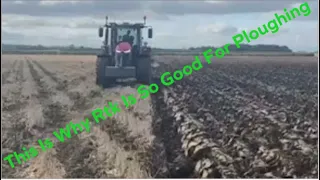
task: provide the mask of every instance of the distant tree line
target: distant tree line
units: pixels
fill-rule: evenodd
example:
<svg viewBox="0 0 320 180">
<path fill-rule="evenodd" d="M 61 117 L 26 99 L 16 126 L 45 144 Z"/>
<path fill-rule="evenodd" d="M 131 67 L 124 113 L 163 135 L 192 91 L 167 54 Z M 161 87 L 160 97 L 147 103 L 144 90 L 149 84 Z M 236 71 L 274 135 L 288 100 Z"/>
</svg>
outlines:
<svg viewBox="0 0 320 180">
<path fill-rule="evenodd" d="M 262 44 L 254 45 L 244 44 L 240 45 L 240 48 L 237 48 L 235 44 L 231 44 L 229 47 L 230 52 L 287 52 L 289 53 L 293 51 L 286 46 L 272 45 L 266 45 Z M 214 50 L 220 47 L 208 46 L 202 46 L 200 47 L 191 47 L 187 50 L 194 51 L 204 51 L 210 48 Z"/>
<path fill-rule="evenodd" d="M 34 45 L 22 45 L 6 44 L 2 44 L 2 50 L 6 51 L 7 50 L 50 50 L 54 49 L 59 50 L 98 50 L 98 48 L 94 48 L 81 46 L 76 46 L 72 44 L 68 46 L 52 46 Z"/>
<path fill-rule="evenodd" d="M 81 46 L 77 46 L 72 44 L 68 46 L 54 46 L 32 45 L 20 45 L 6 44 L 2 44 L 2 53 L 5 54 L 61 54 L 68 55 L 97 55 L 101 50 L 101 48 L 94 48 Z M 267 56 L 274 55 L 279 55 L 284 56 L 288 55 L 293 56 L 315 56 L 316 52 L 294 52 L 286 46 L 272 45 L 254 45 L 242 44 L 239 49 L 233 44 L 229 46 L 230 55 L 269 55 Z M 199 47 L 193 47 L 182 49 L 169 49 L 152 47 L 152 55 L 173 55 L 188 56 L 192 55 L 192 56 L 201 54 L 208 49 L 212 49 L 214 50 L 220 47 L 208 46 L 203 46 Z"/>
<path fill-rule="evenodd" d="M 99 50 L 99 48 L 95 48 L 80 46 L 76 46 L 72 44 L 68 46 L 54 46 L 32 45 L 17 45 L 3 44 L 2 49 L 3 51 L 10 50 L 50 50 L 54 49 L 64 51 L 64 50 L 79 51 L 88 51 Z M 233 44 L 229 45 L 229 50 L 232 52 L 291 52 L 293 51 L 286 46 L 272 45 L 266 45 L 262 44 L 256 45 L 242 44 L 239 49 Z M 158 51 L 188 51 L 201 52 L 206 50 L 210 48 L 214 50 L 220 47 L 208 46 L 202 46 L 200 47 L 191 47 L 187 49 L 173 49 L 157 48 L 153 48 L 153 50 Z"/>
</svg>

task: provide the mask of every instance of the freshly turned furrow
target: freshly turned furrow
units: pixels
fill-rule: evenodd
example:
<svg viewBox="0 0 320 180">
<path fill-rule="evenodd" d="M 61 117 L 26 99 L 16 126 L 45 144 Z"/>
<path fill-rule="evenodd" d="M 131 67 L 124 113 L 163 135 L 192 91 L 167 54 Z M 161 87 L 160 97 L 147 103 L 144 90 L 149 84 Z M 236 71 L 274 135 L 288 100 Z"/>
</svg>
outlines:
<svg viewBox="0 0 320 180">
<path fill-rule="evenodd" d="M 234 141 L 234 143 L 229 143 L 228 145 L 236 151 L 233 151 L 238 153 L 236 155 L 232 155 L 234 158 L 242 160 L 242 158 L 250 158 L 251 154 L 252 155 L 249 151 L 247 146 L 237 140 Z M 222 122 L 217 121 L 215 117 L 207 110 L 202 108 L 201 108 L 195 113 L 197 113 L 199 121 L 206 123 L 206 122 L 210 122 L 214 121 L 217 130 L 223 130 L 222 126 L 217 124 L 221 124 Z M 218 136 L 214 138 L 218 140 L 218 141 L 224 149 L 229 148 L 231 148 L 230 147 L 226 147 L 225 144 L 219 142 L 219 136 Z M 185 103 L 188 102 L 187 99 L 183 99 L 185 100 L 180 100 L 182 101 L 186 104 L 191 104 L 195 102 L 193 102 Z M 208 129 L 210 130 L 208 131 L 216 134 L 217 131 Z M 183 97 L 188 98 L 186 92 L 185 94 L 184 92 Z M 228 135 L 226 133 L 226 132 L 223 132 L 224 136 Z M 178 87 L 183 87 L 178 85 L 177 88 L 178 90 L 179 88 Z M 194 100 L 197 98 L 195 97 L 196 98 L 190 98 Z M 195 92 L 201 92 L 201 90 L 200 90 Z M 197 104 L 201 104 L 203 103 L 199 103 Z M 197 93 L 198 95 L 199 97 L 199 94 Z"/>
<path fill-rule="evenodd" d="M 291 101 L 296 101 L 303 102 L 307 100 L 309 101 L 307 97 L 303 98 L 304 97 L 299 96 L 299 92 L 297 95 L 291 93 L 287 95 L 287 90 L 282 90 L 278 88 L 276 88 L 273 90 L 268 90 L 268 89 L 272 88 L 268 86 L 260 81 L 255 81 L 253 77 L 242 78 L 243 74 L 242 76 L 235 76 L 228 74 L 223 73 L 225 72 L 219 71 L 215 71 L 211 76 L 215 77 L 215 86 L 220 86 L 222 87 L 228 84 L 234 89 L 240 90 L 242 91 L 250 89 L 248 87 L 252 87 L 251 89 L 255 89 L 256 92 L 257 88 L 265 95 L 270 95 L 267 97 L 276 96 L 274 99 L 276 98 L 280 99 L 279 94 L 282 95 L 282 98 L 285 98 Z M 271 101 L 273 106 L 275 105 L 280 106 L 274 103 L 276 102 L 281 102 L 276 99 L 276 101 Z M 260 97 L 260 101 L 265 99 Z M 208 79 L 208 81 L 213 81 L 210 79 Z M 282 103 L 284 101 L 282 100 L 281 100 Z"/>
<path fill-rule="evenodd" d="M 234 159 L 222 151 L 217 143 L 213 142 L 209 137 L 207 133 L 203 129 L 202 124 L 195 120 L 193 118 L 191 115 L 179 110 L 179 106 L 175 103 L 178 100 L 174 96 L 174 92 L 168 92 L 164 91 L 165 97 L 164 99 L 167 105 L 173 108 L 174 116 L 178 125 L 178 133 L 180 133 L 182 137 L 181 141 L 185 156 L 189 157 L 195 161 L 196 165 L 194 171 L 199 177 L 204 178 L 212 178 L 216 177 L 229 178 L 234 178 L 238 176 L 232 164 Z"/>
<path fill-rule="evenodd" d="M 230 90 L 232 91 L 225 91 L 220 93 L 220 95 L 227 99 L 231 102 L 233 101 L 233 105 L 237 105 L 234 103 L 238 103 L 238 107 L 245 107 L 245 105 L 246 105 L 248 109 L 250 105 L 252 110 L 251 110 L 253 114 L 261 114 L 257 116 L 259 116 L 270 120 L 271 122 L 283 124 L 284 123 L 289 123 L 291 122 L 287 120 L 296 119 L 301 119 L 301 123 L 302 122 L 307 119 L 303 116 L 295 112 L 293 112 L 289 110 L 284 107 L 283 108 L 270 104 L 258 99 L 256 100 L 253 99 L 248 96 L 250 98 L 245 98 L 247 94 L 245 94 L 241 91 L 240 90 L 236 90 L 235 92 L 239 91 L 241 96 L 240 96 L 236 94 L 230 93 L 235 90 Z M 311 128 L 310 131 L 315 131 L 315 129 L 309 126 L 307 126 L 303 129 L 308 128 L 306 129 Z M 282 122 L 278 122 L 274 120 L 276 119 L 280 119 L 279 118 L 285 121 Z M 217 92 L 213 86 L 210 90 L 211 91 L 215 91 L 218 93 L 220 92 L 218 90 Z M 244 104 L 240 102 L 250 102 L 249 104 Z M 211 83 L 216 85 L 215 81 L 211 81 L 213 82 Z M 202 91 L 206 91 L 205 89 Z"/>
<path fill-rule="evenodd" d="M 313 102 L 316 100 L 314 99 L 310 99 L 310 97 L 302 96 L 301 97 L 301 93 L 289 92 L 291 93 L 287 92 L 290 90 L 283 90 L 279 88 L 275 88 L 275 87 L 264 84 L 260 81 L 250 78 L 251 79 L 249 82 L 248 78 L 243 78 L 239 77 L 235 78 L 236 77 L 229 76 L 235 84 L 237 84 L 242 87 L 247 88 L 256 88 L 262 93 L 266 96 L 270 97 L 275 96 L 275 97 L 268 100 L 276 104 L 285 103 L 288 105 L 292 102 L 298 102 L 303 103 L 307 101 Z M 279 99 L 286 99 L 286 101 L 281 100 L 281 102 Z M 279 95 L 283 96 L 280 98 Z"/>
<path fill-rule="evenodd" d="M 302 172 L 304 172 L 303 177 L 312 177 L 316 171 L 313 164 L 308 164 L 311 156 L 315 156 L 317 135 L 317 124 L 309 119 L 315 119 L 314 115 L 309 116 L 304 112 L 296 112 L 288 106 L 280 105 L 281 99 L 277 101 L 259 95 L 268 94 L 266 90 L 259 92 L 254 87 L 248 88 L 245 87 L 246 83 L 242 82 L 241 86 L 233 82 L 241 82 L 240 80 L 236 80 L 227 68 L 226 72 L 216 71 L 205 67 L 200 74 L 196 73 L 185 78 L 181 81 L 176 81 L 172 88 L 178 94 L 182 96 L 174 101 L 184 102 L 178 106 L 184 109 L 183 113 L 195 113 L 193 119 L 205 125 L 204 131 L 210 134 L 210 138 L 216 142 L 224 149 L 224 153 L 229 155 L 234 159 L 233 163 L 238 174 L 238 177 L 248 178 L 253 177 L 259 178 L 296 177 L 301 177 Z M 288 92 L 280 90 L 275 93 L 269 92 L 269 94 L 273 96 L 286 98 L 288 105 L 293 102 L 304 103 L 298 99 L 306 96 L 300 96 L 299 92 L 293 93 L 294 99 L 287 96 L 282 96 Z M 248 81 L 248 83 L 261 88 L 265 81 L 260 82 L 256 81 Z M 175 70 L 170 66 L 164 65 L 165 69 L 173 72 Z M 249 75 L 244 80 L 252 79 L 249 72 L 241 74 Z M 316 109 L 311 106 L 311 110 Z"/>
<path fill-rule="evenodd" d="M 280 125 L 284 123 L 294 123 L 291 121 L 295 120 L 299 120 L 301 123 L 298 125 L 302 128 L 306 130 L 310 128 L 310 131 L 314 131 L 315 134 L 316 132 L 315 126 L 313 127 L 309 125 L 305 124 L 300 124 L 308 121 L 308 117 L 306 117 L 300 113 L 299 112 L 295 112 L 291 110 L 287 107 L 285 105 L 285 107 L 269 103 L 260 98 L 254 98 L 252 93 L 248 97 L 248 93 L 244 93 L 243 90 L 238 89 L 234 87 L 231 91 L 227 91 L 223 93 L 225 97 L 229 99 L 230 101 L 233 100 L 235 102 L 236 99 L 239 102 L 245 102 L 252 101 L 246 106 L 250 106 L 254 113 L 259 113 L 262 118 L 265 114 L 264 118 L 270 120 L 270 121 L 279 124 L 280 122 Z M 237 96 L 237 94 L 232 93 L 233 91 L 238 92 L 236 91 L 240 92 L 241 96 Z M 275 121 L 275 119 L 279 119 L 282 121 Z M 245 107 L 245 103 L 240 106 Z M 249 99 L 243 98 L 247 96 Z M 314 119 L 315 117 L 311 118 Z M 227 81 L 229 80 L 224 80 Z"/>
<path fill-rule="evenodd" d="M 264 119 L 268 121 L 262 121 L 261 124 L 264 124 L 264 122 L 273 122 L 274 124 L 275 125 L 279 127 L 283 126 L 284 122 L 279 122 L 274 115 L 276 115 L 277 111 L 272 111 L 268 113 L 267 111 L 256 111 L 257 107 L 251 106 L 247 106 L 247 108 L 241 108 L 244 110 L 238 109 L 242 111 L 237 111 L 237 119 L 247 119 L 251 121 L 254 120 L 254 117 Z M 267 156 L 270 159 L 276 159 L 279 165 L 280 163 L 281 165 L 280 161 L 285 162 L 283 164 L 288 164 L 288 166 L 285 166 L 281 173 L 278 173 L 278 176 L 285 177 L 292 177 L 293 168 L 287 168 L 293 164 L 290 157 L 285 158 L 278 154 L 280 153 L 272 152 L 275 150 L 271 149 L 267 150 L 269 149 L 264 148 L 264 154 L 271 154 Z M 266 170 L 266 177 L 268 177 L 268 175 L 272 174 L 271 172 L 267 172 L 269 168 L 274 166 L 273 164 L 269 165 L 267 162 L 270 160 L 263 160 L 261 159 L 266 159 L 262 157 L 257 159 L 255 159 L 253 163 L 253 165 L 257 162 L 264 162 Z M 220 93 L 216 92 L 219 93 L 216 95 L 220 95 L 223 96 L 229 100 L 227 101 L 234 102 L 238 102 L 235 100 L 237 100 L 236 96 L 232 96 L 226 95 L 229 93 Z M 295 144 L 299 142 L 305 143 L 300 139 L 304 138 L 302 136 L 295 133 L 295 136 L 300 138 L 298 142 L 296 140 L 286 140 L 286 142 L 291 142 Z M 263 131 L 268 132 L 269 131 L 265 128 L 270 126 L 266 124 L 266 126 L 262 126 L 258 128 Z M 306 139 L 310 139 L 310 135 L 314 135 L 316 134 L 314 133 L 318 131 L 313 131 L 313 134 L 309 134 L 309 136 L 305 136 L 308 138 Z M 256 132 L 256 129 L 250 129 L 252 130 L 247 130 L 249 131 Z M 271 115 L 266 116 L 262 113 L 267 113 Z M 226 136 L 227 132 L 223 132 L 224 136 Z M 239 152 L 239 151 L 238 147 L 234 149 Z M 199 98 L 199 94 L 197 94 L 198 98 L 196 99 L 202 99 L 200 98 Z M 239 102 L 244 99 L 238 99 Z M 296 147 L 301 150 L 301 144 L 300 147 Z M 212 88 L 208 89 L 214 90 L 213 86 Z M 263 144 L 257 143 L 261 146 Z M 316 136 L 312 137 L 316 139 Z M 265 145 L 267 145 L 271 142 L 269 142 Z M 199 104 L 204 104 L 202 103 L 196 103 Z M 241 149 L 245 149 L 247 148 L 243 148 Z M 247 177 L 251 177 L 253 176 L 249 176 Z M 197 92 L 201 92 L 201 89 L 200 91 Z M 250 140 L 253 141 L 254 139 Z M 249 173 L 244 173 L 247 174 Z"/>
<path fill-rule="evenodd" d="M 291 107 L 290 104 L 294 102 L 294 105 L 297 105 L 299 101 L 302 104 L 317 104 L 317 97 L 313 97 L 317 92 L 317 83 L 315 84 L 312 82 L 316 82 L 316 73 L 312 74 L 313 72 L 299 73 L 298 78 L 294 78 L 290 76 L 285 76 L 283 75 L 277 76 L 272 72 L 259 73 L 256 69 L 249 69 L 249 67 L 244 72 L 236 74 L 225 74 L 222 70 L 215 73 L 215 76 L 224 76 L 224 79 L 229 79 L 234 82 L 234 84 L 246 90 L 251 89 L 255 89 L 262 97 L 268 101 L 273 104 L 277 104 L 281 106 L 288 106 L 293 112 L 304 107 Z M 311 75 L 308 75 L 305 79 L 301 81 L 301 79 L 305 73 L 311 73 Z M 306 89 L 306 86 L 311 88 Z M 297 72 L 301 72 L 298 69 Z"/>
<path fill-rule="evenodd" d="M 267 65 L 267 71 L 264 73 L 259 73 L 259 70 L 256 68 L 252 68 L 246 67 L 246 69 L 244 69 L 244 73 L 242 73 L 241 77 L 249 76 L 253 77 L 252 75 L 254 75 L 254 80 L 255 79 L 263 81 L 266 84 L 274 86 L 285 86 L 290 88 L 288 89 L 298 89 L 311 92 L 313 92 L 309 90 L 315 89 L 314 90 L 316 89 L 316 84 L 313 83 L 309 84 L 309 82 L 316 82 L 317 78 L 316 74 L 317 72 L 317 67 L 310 64 L 310 66 L 308 67 L 304 67 L 303 65 L 289 66 L 281 68 L 274 67 L 270 66 Z M 304 87 L 307 83 L 312 89 L 305 89 Z M 250 74 L 246 73 L 246 72 L 253 72 Z M 294 72 L 296 73 L 291 73 Z"/>
<path fill-rule="evenodd" d="M 204 68 L 174 83 L 167 91 L 160 88 L 159 92 L 151 95 L 153 108 L 152 119 L 152 133 L 148 134 L 143 123 L 150 120 L 146 112 L 136 116 L 134 108 L 146 108 L 138 103 L 132 108 L 121 111 L 114 121 L 103 121 L 97 126 L 92 126 L 91 134 L 83 133 L 63 144 L 58 143 L 53 149 L 57 154 L 46 155 L 41 160 L 31 164 L 26 177 L 31 174 L 37 174 L 33 178 L 69 177 L 90 178 L 127 178 L 131 177 L 144 178 L 148 177 L 163 178 L 315 178 L 318 172 L 318 150 L 318 122 L 317 111 L 318 101 L 315 65 L 311 68 L 304 65 L 279 64 L 242 62 L 229 63 L 228 58 L 222 62 L 215 62 L 210 65 L 204 64 Z M 116 101 L 126 90 L 122 87 L 117 88 L 115 94 L 111 99 L 113 88 L 104 90 L 99 89 L 94 86 L 94 65 L 93 61 L 87 64 L 74 61 L 72 65 L 65 64 L 65 60 L 55 64 L 55 61 L 44 61 L 34 58 L 38 63 L 32 62 L 31 74 L 37 84 L 29 85 L 36 88 L 41 92 L 24 96 L 28 101 L 34 101 L 27 97 L 39 98 L 36 104 L 52 111 L 51 115 L 43 111 L 44 118 L 38 118 L 44 121 L 48 119 L 60 119 L 55 124 L 35 132 L 37 138 L 52 137 L 48 133 L 65 124 L 60 121 L 77 120 L 90 115 L 91 110 L 95 107 L 102 107 L 108 101 Z M 167 65 L 161 64 L 157 71 L 170 71 L 172 75 L 175 70 L 181 69 L 186 61 L 175 57 L 174 62 L 166 58 Z M 17 87 L 15 83 L 17 76 L 17 64 L 13 73 L 9 74 L 6 87 Z M 139 137 L 140 131 L 143 136 L 151 137 L 155 135 L 155 141 L 150 138 L 145 139 L 153 145 L 150 151 Z M 55 100 L 65 104 L 70 111 L 62 113 L 61 104 L 54 105 Z M 150 164 L 141 164 L 148 161 L 149 155 L 153 155 Z M 14 94 L 18 88 L 6 88 L 14 91 L 5 94 Z M 57 163 L 61 164 L 61 171 L 53 170 L 58 167 Z M 15 115 L 9 120 L 23 119 Z M 71 103 L 64 102 L 65 97 L 69 97 Z M 7 128 L 11 134 L 18 133 Z M 70 119 L 61 115 L 70 115 Z M 63 98 L 55 99 L 62 94 Z M 148 169 L 152 169 L 149 177 Z M 13 61 L 6 66 L 12 66 Z M 136 92 L 137 85 L 132 91 Z"/>
</svg>

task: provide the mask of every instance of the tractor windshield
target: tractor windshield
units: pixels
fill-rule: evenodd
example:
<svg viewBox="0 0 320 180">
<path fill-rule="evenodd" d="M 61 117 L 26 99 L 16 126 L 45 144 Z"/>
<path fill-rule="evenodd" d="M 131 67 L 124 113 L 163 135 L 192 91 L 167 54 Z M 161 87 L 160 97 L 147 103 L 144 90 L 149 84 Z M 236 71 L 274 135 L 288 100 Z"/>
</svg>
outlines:
<svg viewBox="0 0 320 180">
<path fill-rule="evenodd" d="M 124 41 L 128 42 L 132 45 L 136 45 L 137 43 L 137 29 L 131 28 L 118 28 L 118 33 L 117 31 L 118 37 L 118 42 L 120 41 Z"/>
</svg>

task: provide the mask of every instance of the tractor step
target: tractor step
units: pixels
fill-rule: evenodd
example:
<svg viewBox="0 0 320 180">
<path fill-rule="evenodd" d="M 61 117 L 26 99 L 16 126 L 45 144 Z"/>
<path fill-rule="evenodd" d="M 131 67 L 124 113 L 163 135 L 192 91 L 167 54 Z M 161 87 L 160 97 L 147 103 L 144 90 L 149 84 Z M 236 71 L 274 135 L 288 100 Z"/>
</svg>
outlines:
<svg viewBox="0 0 320 180">
<path fill-rule="evenodd" d="M 130 77 L 135 78 L 136 76 L 136 68 L 133 66 L 120 67 L 110 66 L 106 66 L 105 72 L 105 76 L 107 77 L 120 78 L 128 78 Z"/>
</svg>

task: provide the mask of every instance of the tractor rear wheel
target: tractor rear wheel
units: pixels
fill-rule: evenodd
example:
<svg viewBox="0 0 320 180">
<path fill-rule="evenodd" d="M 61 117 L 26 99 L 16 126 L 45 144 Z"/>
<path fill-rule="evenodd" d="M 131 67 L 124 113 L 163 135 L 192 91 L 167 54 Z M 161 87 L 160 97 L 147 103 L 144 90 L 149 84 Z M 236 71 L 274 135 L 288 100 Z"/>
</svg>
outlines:
<svg viewBox="0 0 320 180">
<path fill-rule="evenodd" d="M 137 60 L 136 67 L 136 75 L 137 81 L 143 84 L 144 84 L 148 85 L 151 84 L 152 78 L 151 66 L 151 62 L 150 57 L 141 57 Z"/>
<path fill-rule="evenodd" d="M 108 57 L 97 57 L 96 66 L 96 83 L 97 85 L 101 85 L 104 88 L 110 87 L 115 81 L 115 78 L 109 78 L 105 76 L 105 72 L 106 68 L 104 67 L 108 66 L 109 62 L 108 61 Z"/>
</svg>

